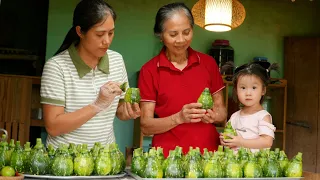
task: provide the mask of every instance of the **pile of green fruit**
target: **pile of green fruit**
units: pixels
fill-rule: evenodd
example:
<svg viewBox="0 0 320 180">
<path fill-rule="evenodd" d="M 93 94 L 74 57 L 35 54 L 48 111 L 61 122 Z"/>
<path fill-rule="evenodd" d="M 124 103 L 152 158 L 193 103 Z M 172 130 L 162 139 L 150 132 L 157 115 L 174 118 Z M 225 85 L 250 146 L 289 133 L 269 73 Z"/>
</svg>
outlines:
<svg viewBox="0 0 320 180">
<path fill-rule="evenodd" d="M 170 150 L 169 155 L 165 160 L 163 153 L 163 149 L 159 147 L 157 148 L 153 147 L 148 152 L 144 152 L 141 148 L 134 149 L 131 167 L 131 171 L 143 178 L 251 178 L 274 177 L 302 177 L 302 153 L 299 153 L 290 160 L 286 156 L 285 152 L 277 148 L 273 150 L 267 149 L 263 149 L 256 153 L 252 153 L 249 149 L 241 148 L 239 149 L 238 153 L 226 147 L 220 146 L 217 151 L 211 152 L 204 148 L 204 153 L 200 154 L 200 149 L 191 147 L 186 155 L 183 155 L 182 148 L 177 146 L 174 150 Z"/>
<path fill-rule="evenodd" d="M 79 145 L 71 144 L 60 144 L 58 148 L 54 149 L 52 145 L 49 145 L 47 149 L 42 143 L 41 139 L 37 138 L 35 147 L 30 147 L 30 142 L 26 142 L 22 148 L 19 140 L 15 142 L 12 138 L 9 144 L 6 141 L 0 142 L 0 169 L 1 169 L 7 166 L 11 166 L 15 172 L 37 175 L 46 175 L 48 174 L 56 176 L 72 176 L 70 175 L 80 176 L 101 175 L 101 176 L 118 174 L 124 171 L 125 167 L 125 161 L 123 153 L 119 150 L 118 145 L 114 143 L 103 146 L 99 143 L 97 141 L 91 149 L 88 148 L 87 144 L 77 144 Z"/>
</svg>

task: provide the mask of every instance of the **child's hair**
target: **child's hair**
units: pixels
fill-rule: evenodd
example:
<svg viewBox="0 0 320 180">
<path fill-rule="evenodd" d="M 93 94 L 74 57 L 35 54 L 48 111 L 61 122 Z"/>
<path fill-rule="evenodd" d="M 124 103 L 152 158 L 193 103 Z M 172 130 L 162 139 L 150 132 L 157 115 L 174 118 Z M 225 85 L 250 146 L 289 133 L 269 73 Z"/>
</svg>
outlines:
<svg viewBox="0 0 320 180">
<path fill-rule="evenodd" d="M 233 77 L 233 98 L 236 103 L 238 103 L 239 102 L 237 94 L 237 85 L 239 77 L 245 76 L 248 75 L 253 75 L 261 79 L 262 82 L 264 87 L 267 87 L 268 83 L 269 85 L 270 76 L 269 78 L 269 73 L 271 70 L 275 70 L 277 71 L 279 67 L 277 63 L 274 63 L 269 66 L 270 67 L 266 69 L 257 63 L 253 62 L 252 62 L 236 67 Z M 233 68 L 234 66 L 233 62 L 227 62 L 221 69 L 222 73 L 230 68 Z M 260 104 L 262 104 L 264 100 L 264 96 L 262 96 L 260 100 Z"/>
</svg>

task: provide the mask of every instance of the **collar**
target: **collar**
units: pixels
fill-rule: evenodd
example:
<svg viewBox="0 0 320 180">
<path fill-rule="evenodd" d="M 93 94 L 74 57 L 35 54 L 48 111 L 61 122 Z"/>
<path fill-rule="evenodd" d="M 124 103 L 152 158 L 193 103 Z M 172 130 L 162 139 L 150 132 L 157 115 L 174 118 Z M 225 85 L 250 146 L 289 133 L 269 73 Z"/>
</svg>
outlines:
<svg viewBox="0 0 320 180">
<path fill-rule="evenodd" d="M 84 77 L 86 74 L 90 72 L 92 68 L 87 65 L 81 58 L 79 55 L 74 43 L 68 48 L 69 53 L 73 63 L 74 64 L 80 78 Z M 109 59 L 107 54 L 106 54 L 102 57 L 101 57 L 97 66 L 99 70 L 106 74 L 109 74 Z"/>
<path fill-rule="evenodd" d="M 172 70 L 177 70 L 174 66 L 168 59 L 166 55 L 165 47 L 163 47 L 159 55 L 159 59 L 157 65 L 159 67 L 167 67 L 171 69 Z M 189 46 L 187 50 L 188 52 L 188 64 L 185 68 L 185 69 L 192 65 L 198 63 L 199 65 L 200 61 L 200 58 L 196 51 L 195 51 L 190 47 Z"/>
</svg>

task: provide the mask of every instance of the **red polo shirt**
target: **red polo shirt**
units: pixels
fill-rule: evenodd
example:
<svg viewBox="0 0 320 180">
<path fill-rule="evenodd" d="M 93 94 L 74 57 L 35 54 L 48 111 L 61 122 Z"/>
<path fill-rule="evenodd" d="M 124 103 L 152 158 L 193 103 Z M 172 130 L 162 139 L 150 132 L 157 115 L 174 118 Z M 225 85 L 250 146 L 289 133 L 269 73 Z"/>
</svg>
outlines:
<svg viewBox="0 0 320 180">
<path fill-rule="evenodd" d="M 152 102 L 156 103 L 155 108 L 155 114 L 159 116 L 160 118 L 169 116 L 180 111 L 185 104 L 197 102 L 197 100 L 204 88 L 209 87 L 212 94 L 216 93 L 224 88 L 224 84 L 215 61 L 211 56 L 195 51 L 189 47 L 188 50 L 188 64 L 182 71 L 174 67 L 174 66 L 166 57 L 164 48 L 159 54 L 143 65 L 140 71 L 138 86 L 140 88 L 141 100 L 143 102 Z M 199 147 L 200 149 L 207 148 L 212 151 L 216 150 L 220 143 L 219 139 L 219 135 L 214 125 L 200 122 L 198 123 L 187 123 L 179 125 L 172 129 L 164 133 L 154 135 L 152 142 L 152 146 L 158 147 L 162 147 L 164 151 L 164 155 L 167 157 L 170 150 L 174 149 L 177 146 L 181 146 L 184 153 L 188 152 L 190 146 L 194 147 Z"/>
</svg>

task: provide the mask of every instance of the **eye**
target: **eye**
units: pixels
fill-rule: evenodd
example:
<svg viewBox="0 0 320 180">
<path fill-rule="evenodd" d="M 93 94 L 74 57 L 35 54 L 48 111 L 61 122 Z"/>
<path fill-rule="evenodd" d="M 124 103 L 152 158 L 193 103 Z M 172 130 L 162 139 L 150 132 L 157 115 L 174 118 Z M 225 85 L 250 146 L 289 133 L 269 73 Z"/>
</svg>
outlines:
<svg viewBox="0 0 320 180">
<path fill-rule="evenodd" d="M 170 34 L 171 37 L 176 37 L 177 36 L 176 32 L 175 34 Z"/>
<path fill-rule="evenodd" d="M 257 89 L 257 87 L 255 86 L 253 86 L 253 89 Z"/>
<path fill-rule="evenodd" d="M 98 33 L 97 36 L 99 37 L 101 37 L 105 34 L 103 33 Z"/>
<path fill-rule="evenodd" d="M 240 87 L 240 89 L 245 89 L 245 87 Z"/>
<path fill-rule="evenodd" d="M 112 31 L 113 32 L 109 32 L 108 35 L 111 36 L 115 33 Z"/>
<path fill-rule="evenodd" d="M 185 35 L 189 35 L 190 31 L 191 30 L 186 30 L 182 33 Z"/>
</svg>

